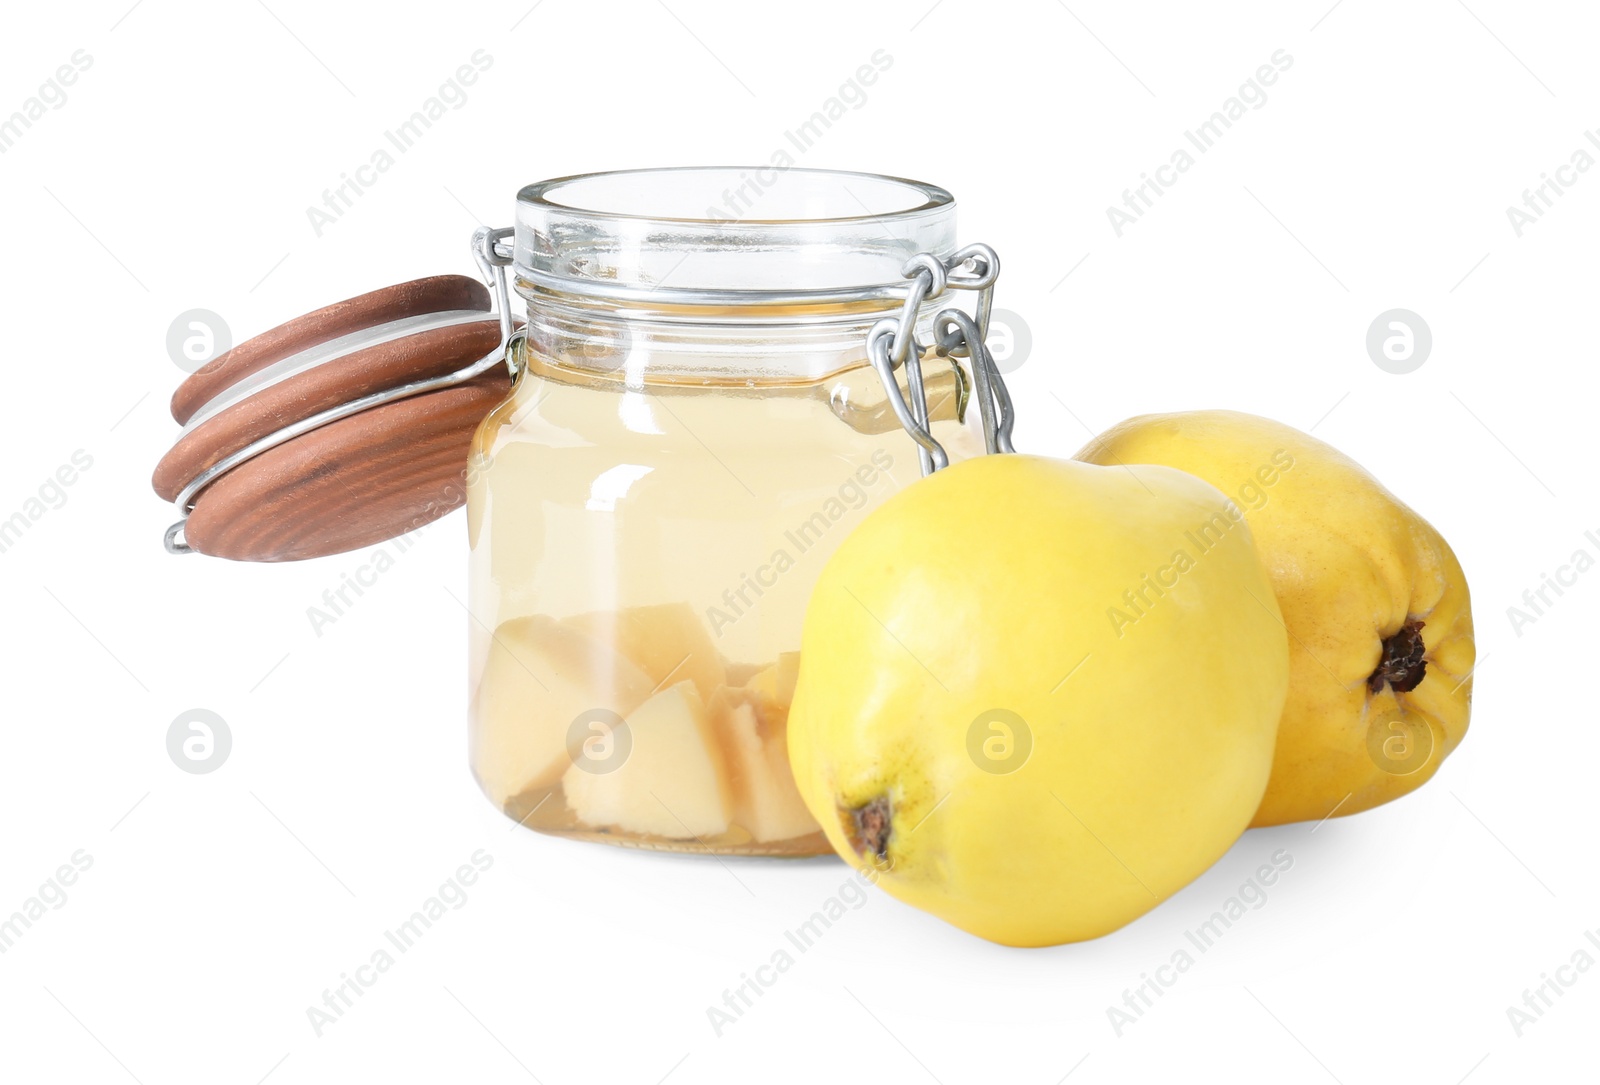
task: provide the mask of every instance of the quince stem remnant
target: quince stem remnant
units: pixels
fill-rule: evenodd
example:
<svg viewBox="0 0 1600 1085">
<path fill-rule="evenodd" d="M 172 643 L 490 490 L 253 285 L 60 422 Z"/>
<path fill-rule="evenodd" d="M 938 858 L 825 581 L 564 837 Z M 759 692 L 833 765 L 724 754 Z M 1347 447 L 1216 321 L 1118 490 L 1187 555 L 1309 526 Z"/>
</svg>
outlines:
<svg viewBox="0 0 1600 1085">
<path fill-rule="evenodd" d="M 1421 630 L 1426 623 L 1413 619 L 1407 621 L 1399 631 L 1383 641 L 1383 653 L 1380 663 L 1368 679 L 1369 692 L 1379 693 L 1386 683 L 1397 693 L 1410 692 L 1422 682 L 1426 672 L 1425 654 L 1426 650 Z"/>
<path fill-rule="evenodd" d="M 861 806 L 849 809 L 851 842 L 858 854 L 864 855 L 869 851 L 881 862 L 886 861 L 888 844 L 892 834 L 892 812 L 888 795 L 880 795 Z"/>
</svg>

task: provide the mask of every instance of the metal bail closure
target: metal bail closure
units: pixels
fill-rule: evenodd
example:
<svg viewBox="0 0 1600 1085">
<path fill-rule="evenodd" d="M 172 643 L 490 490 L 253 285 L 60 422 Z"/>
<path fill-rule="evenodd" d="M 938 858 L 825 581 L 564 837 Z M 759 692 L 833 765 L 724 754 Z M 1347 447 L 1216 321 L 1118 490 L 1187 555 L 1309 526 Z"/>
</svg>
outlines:
<svg viewBox="0 0 1600 1085">
<path fill-rule="evenodd" d="M 899 315 L 878 321 L 867 333 L 868 357 L 885 388 L 889 403 L 901 425 L 917 444 L 922 475 L 949 467 L 948 455 L 932 433 L 921 363 L 924 348 L 916 339 L 916 320 L 923 304 L 950 289 L 978 291 L 977 319 L 955 306 L 938 311 L 934 319 L 935 349 L 940 357 L 965 357 L 970 361 L 987 453 L 1013 453 L 1014 405 L 986 341 L 1000 261 L 992 248 L 981 243 L 963 248 L 944 261 L 929 253 L 920 253 L 907 262 L 902 273 L 911 282 Z M 904 366 L 907 387 L 903 393 L 895 371 Z"/>
<path fill-rule="evenodd" d="M 472 247 L 484 282 L 458 275 L 435 276 L 377 290 L 298 318 L 234 347 L 191 375 L 173 396 L 172 413 L 185 429 L 153 473 L 157 494 L 175 503 L 182 518 L 166 530 L 164 544 L 169 553 L 203 553 L 239 560 L 286 561 L 339 553 L 408 534 L 465 503 L 466 457 L 478 422 L 507 396 L 514 374 L 507 347 L 515 331 L 506 278 L 511 230 L 478 229 Z"/>
</svg>

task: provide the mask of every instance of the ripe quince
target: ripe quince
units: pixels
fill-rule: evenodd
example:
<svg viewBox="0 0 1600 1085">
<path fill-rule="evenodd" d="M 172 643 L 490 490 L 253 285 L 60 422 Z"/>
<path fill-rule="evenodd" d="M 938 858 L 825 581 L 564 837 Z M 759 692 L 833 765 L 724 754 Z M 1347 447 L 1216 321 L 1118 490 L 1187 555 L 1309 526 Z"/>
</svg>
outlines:
<svg viewBox="0 0 1600 1085">
<path fill-rule="evenodd" d="M 1227 850 L 1249 823 L 1266 783 L 1289 673 L 1287 636 L 1248 526 L 1222 492 L 1181 471 L 1104 468 L 1013 453 L 969 459 L 911 485 L 873 512 L 847 537 L 822 572 L 806 613 L 797 686 L 789 717 L 789 754 L 801 796 L 839 854 L 893 895 L 970 932 L 1009 946 L 1039 946 L 1093 938 L 1123 926 L 1190 882 Z M 1144 599 L 1139 616 L 1121 625 L 1107 613 Z"/>
<path fill-rule="evenodd" d="M 1143 478 L 1146 463 L 1184 469 L 1217 487 L 1241 505 L 1263 556 L 1290 636 L 1291 684 L 1280 728 L 1271 780 L 1253 824 L 1263 826 L 1352 814 L 1390 801 L 1426 783 L 1467 732 L 1475 651 L 1468 585 L 1461 567 L 1442 535 L 1359 465 L 1319 439 L 1267 419 L 1226 410 L 1141 416 L 1123 422 L 1089 444 L 1077 457 L 1090 463 L 1126 465 Z"/>
</svg>

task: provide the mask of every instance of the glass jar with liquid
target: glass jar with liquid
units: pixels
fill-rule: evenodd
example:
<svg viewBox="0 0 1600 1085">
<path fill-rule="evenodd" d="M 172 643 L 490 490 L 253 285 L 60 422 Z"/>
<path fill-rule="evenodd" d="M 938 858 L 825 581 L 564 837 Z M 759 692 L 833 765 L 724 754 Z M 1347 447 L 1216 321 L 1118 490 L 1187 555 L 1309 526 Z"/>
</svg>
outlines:
<svg viewBox="0 0 1600 1085">
<path fill-rule="evenodd" d="M 469 458 L 471 764 L 484 793 L 513 819 L 543 832 L 633 846 L 727 854 L 808 855 L 830 850 L 796 790 L 786 759 L 786 723 L 807 597 L 826 559 L 866 513 L 920 476 L 918 456 L 867 353 L 868 330 L 902 309 L 907 261 L 921 252 L 947 259 L 956 249 L 954 199 L 942 189 L 897 178 L 820 170 L 751 171 L 691 168 L 595 174 L 542 182 L 519 193 L 512 273 L 528 319 L 509 346 L 516 379 L 510 395 L 479 425 Z M 965 413 L 968 361 L 923 355 L 929 428 L 954 461 L 984 451 L 979 427 Z M 933 341 L 928 326 L 946 298 L 919 311 L 917 344 Z"/>
</svg>

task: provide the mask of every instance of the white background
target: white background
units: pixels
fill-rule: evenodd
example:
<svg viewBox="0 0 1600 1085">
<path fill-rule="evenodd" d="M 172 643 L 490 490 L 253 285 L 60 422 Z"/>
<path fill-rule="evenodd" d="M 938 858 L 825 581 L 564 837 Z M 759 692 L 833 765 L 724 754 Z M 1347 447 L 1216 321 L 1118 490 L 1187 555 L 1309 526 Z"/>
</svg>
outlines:
<svg viewBox="0 0 1600 1085">
<path fill-rule="evenodd" d="M 961 1081 L 1504 1082 L 1592 1077 L 1600 968 L 1517 1037 L 1505 1012 L 1600 929 L 1594 844 L 1597 732 L 1591 688 L 1600 573 L 1588 574 L 1518 636 L 1506 612 L 1600 528 L 1591 454 L 1599 169 L 1585 176 L 1519 239 L 1505 213 L 1600 127 L 1593 10 L 1498 0 L 1198 5 L 904 0 L 767 5 L 700 0 L 452 4 L 92 2 L 11 6 L 0 42 L 0 117 L 19 106 L 79 48 L 94 60 L 67 96 L 0 156 L 6 393 L 0 519 L 12 514 L 80 448 L 94 464 L 0 561 L 5 640 L 0 789 L 0 915 L 20 906 L 79 848 L 94 864 L 0 959 L 0 1079 L 113 1082 L 538 1081 Z M 239 339 L 329 301 L 422 274 L 471 270 L 465 242 L 476 223 L 508 224 L 518 186 L 542 177 L 621 166 L 762 161 L 879 48 L 894 64 L 802 161 L 925 178 L 957 193 L 965 239 L 991 242 L 1006 260 L 998 302 L 1030 325 L 1033 351 L 1013 377 L 1023 449 L 1064 455 L 1128 414 L 1209 406 L 1252 410 L 1309 430 L 1354 455 L 1442 530 L 1472 578 L 1481 658 L 1473 730 L 1433 783 L 1396 804 L 1352 818 L 1250 833 L 1201 880 L 1129 928 L 1091 944 L 1025 951 L 993 947 L 873 892 L 719 1037 L 706 1014 L 847 879 L 839 861 L 723 863 L 603 849 L 517 831 L 479 796 L 465 768 L 463 517 L 443 521 L 319 638 L 305 614 L 361 555 L 270 568 L 165 555 L 159 537 L 171 518 L 147 478 L 176 431 L 164 403 L 183 375 L 164 347 L 172 318 L 196 306 L 222 313 Z M 1106 1013 L 1278 848 L 1295 859 L 1270 896 L 1119 1038 Z M 478 848 L 494 864 L 454 911 L 318 1039 L 305 1014 Z M 469 94 L 319 239 L 305 211 L 481 48 L 494 63 Z M 1294 66 L 1154 208 L 1117 238 L 1105 213 L 1280 48 Z M 1368 324 L 1394 306 L 1416 310 L 1433 329 L 1433 354 L 1409 376 L 1381 372 L 1363 346 Z M 232 756 L 210 776 L 179 772 L 164 744 L 173 717 L 198 706 L 231 724 Z"/>
</svg>

